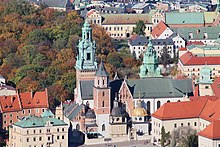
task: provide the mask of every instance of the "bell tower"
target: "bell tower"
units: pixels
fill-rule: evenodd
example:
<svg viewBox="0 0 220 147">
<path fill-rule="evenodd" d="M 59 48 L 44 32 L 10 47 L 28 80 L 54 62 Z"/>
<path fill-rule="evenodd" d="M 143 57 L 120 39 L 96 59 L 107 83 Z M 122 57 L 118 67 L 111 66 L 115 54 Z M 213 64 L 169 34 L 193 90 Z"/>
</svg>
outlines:
<svg viewBox="0 0 220 147">
<path fill-rule="evenodd" d="M 81 80 L 90 80 L 94 79 L 94 76 L 97 69 L 97 64 L 95 56 L 95 52 L 96 48 L 95 41 L 92 40 L 92 30 L 90 25 L 87 20 L 86 20 L 83 26 L 82 31 L 82 38 L 79 42 L 78 47 L 78 53 L 76 58 L 77 58 L 75 67 L 76 71 L 76 80 L 77 82 Z"/>
<path fill-rule="evenodd" d="M 103 62 L 101 61 L 100 65 L 95 75 L 94 82 L 93 94 L 94 96 L 94 109 L 96 114 L 110 114 L 110 92 L 109 79 L 109 75 L 104 66 Z"/>
<path fill-rule="evenodd" d="M 110 99 L 111 93 L 111 88 L 109 85 L 109 75 L 104 66 L 102 60 L 97 71 L 95 75 L 94 82 L 93 92 L 94 106 L 94 110 L 98 119 L 96 120 L 98 127 L 98 131 L 106 137 L 107 136 L 109 136 L 109 120 L 111 105 L 111 97 Z"/>
</svg>

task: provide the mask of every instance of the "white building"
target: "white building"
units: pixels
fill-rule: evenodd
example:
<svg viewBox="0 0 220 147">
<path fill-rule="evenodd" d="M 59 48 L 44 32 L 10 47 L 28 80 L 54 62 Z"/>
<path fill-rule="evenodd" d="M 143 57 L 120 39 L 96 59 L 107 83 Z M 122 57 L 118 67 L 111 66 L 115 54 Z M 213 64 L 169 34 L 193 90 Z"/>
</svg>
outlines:
<svg viewBox="0 0 220 147">
<path fill-rule="evenodd" d="M 199 132 L 199 146 L 202 147 L 218 147 L 219 143 L 219 138 L 213 138 L 214 134 L 219 134 L 219 131 L 217 131 L 220 126 L 219 124 L 218 128 L 209 127 L 213 125 L 211 122 L 216 120 L 219 121 L 220 115 L 218 107 L 220 103 L 220 100 L 215 97 L 208 97 L 204 96 L 206 97 L 198 97 L 191 101 L 185 102 L 181 102 L 167 103 L 160 107 L 156 112 L 152 114 L 152 131 L 153 139 L 152 141 L 160 145 L 161 131 L 162 126 L 164 126 L 166 132 L 168 132 L 172 133 L 176 128 L 181 127 L 189 127 Z M 212 133 L 212 132 L 216 132 L 217 133 Z"/>
<path fill-rule="evenodd" d="M 25 117 L 20 121 L 15 123 L 10 127 L 9 140 L 9 147 L 44 147 L 48 146 L 55 147 L 68 147 L 68 124 L 67 124 L 61 120 L 56 119 L 51 111 L 48 109 L 40 116 L 42 117 L 32 116 L 32 115 Z"/>
</svg>

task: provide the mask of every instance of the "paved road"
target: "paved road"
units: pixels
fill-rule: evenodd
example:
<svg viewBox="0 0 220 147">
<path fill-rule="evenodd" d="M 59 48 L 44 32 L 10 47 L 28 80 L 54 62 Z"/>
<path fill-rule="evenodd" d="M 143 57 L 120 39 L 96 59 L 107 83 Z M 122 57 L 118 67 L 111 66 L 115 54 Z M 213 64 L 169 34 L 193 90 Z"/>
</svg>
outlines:
<svg viewBox="0 0 220 147">
<path fill-rule="evenodd" d="M 145 140 L 140 140 L 138 141 L 133 141 L 119 142 L 115 143 L 117 142 L 111 143 L 98 144 L 94 145 L 83 145 L 79 147 L 159 147 L 150 143 L 146 143 L 148 142 Z"/>
</svg>

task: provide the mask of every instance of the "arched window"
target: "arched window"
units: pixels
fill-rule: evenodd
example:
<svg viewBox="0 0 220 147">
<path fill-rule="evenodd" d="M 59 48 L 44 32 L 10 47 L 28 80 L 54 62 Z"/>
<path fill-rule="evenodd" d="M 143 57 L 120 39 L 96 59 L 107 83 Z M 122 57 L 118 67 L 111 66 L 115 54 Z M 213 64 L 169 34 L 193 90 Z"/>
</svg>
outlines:
<svg viewBox="0 0 220 147">
<path fill-rule="evenodd" d="M 103 86 L 105 84 L 105 80 L 103 78 Z"/>
<path fill-rule="evenodd" d="M 157 101 L 157 109 L 160 108 L 161 104 L 161 102 L 159 101 Z"/>
<path fill-rule="evenodd" d="M 98 87 L 99 85 L 99 79 L 98 81 Z"/>
<path fill-rule="evenodd" d="M 80 125 L 78 123 L 76 126 L 77 131 L 78 130 L 80 130 Z"/>
<path fill-rule="evenodd" d="M 169 103 L 171 101 L 169 100 L 166 102 Z"/>
<path fill-rule="evenodd" d="M 104 90 L 102 93 L 102 96 L 106 95 L 105 94 Z"/>
<path fill-rule="evenodd" d="M 105 131 L 105 125 L 103 123 L 102 127 L 102 131 Z"/>
<path fill-rule="evenodd" d="M 147 104 L 147 113 L 150 114 L 150 101 L 148 101 Z"/>
<path fill-rule="evenodd" d="M 102 107 L 104 107 L 104 100 L 102 103 Z"/>
</svg>

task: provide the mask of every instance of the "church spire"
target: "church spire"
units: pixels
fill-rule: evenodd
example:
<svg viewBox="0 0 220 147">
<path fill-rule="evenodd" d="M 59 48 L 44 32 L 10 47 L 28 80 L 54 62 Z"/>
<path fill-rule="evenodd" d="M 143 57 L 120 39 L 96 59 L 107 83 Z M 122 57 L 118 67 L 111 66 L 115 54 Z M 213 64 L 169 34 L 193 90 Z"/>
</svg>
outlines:
<svg viewBox="0 0 220 147">
<path fill-rule="evenodd" d="M 95 56 L 95 52 L 96 48 L 95 41 L 92 40 L 92 30 L 90 25 L 87 19 L 83 25 L 82 32 L 82 40 L 79 41 L 78 47 L 78 51 L 76 64 L 75 68 L 79 70 L 96 70 L 97 68 L 97 64 Z"/>
</svg>

